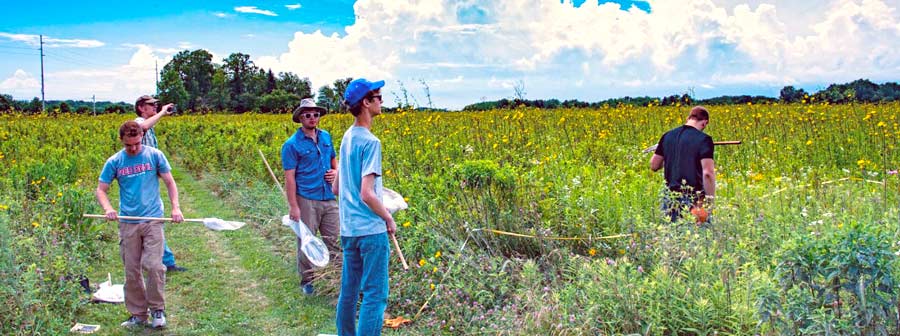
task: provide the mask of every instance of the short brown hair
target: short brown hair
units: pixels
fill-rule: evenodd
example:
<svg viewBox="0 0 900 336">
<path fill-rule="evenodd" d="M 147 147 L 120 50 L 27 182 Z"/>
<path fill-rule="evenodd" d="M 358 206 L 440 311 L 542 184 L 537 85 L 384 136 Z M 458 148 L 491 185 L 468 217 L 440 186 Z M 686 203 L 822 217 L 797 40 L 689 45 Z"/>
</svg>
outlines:
<svg viewBox="0 0 900 336">
<path fill-rule="evenodd" d="M 688 117 L 689 120 L 692 119 L 696 120 L 701 121 L 709 120 L 709 113 L 707 109 L 705 107 L 701 106 L 694 106 L 690 111 L 690 113 Z"/>
<path fill-rule="evenodd" d="M 380 89 L 376 89 L 368 92 L 356 105 L 350 106 L 348 102 L 344 100 L 343 104 L 355 118 L 360 114 L 363 105 L 363 101 L 368 100 L 373 98 L 376 93 L 380 93 Z"/>
<path fill-rule="evenodd" d="M 122 124 L 119 129 L 119 135 L 120 139 L 127 137 L 133 137 L 142 135 L 144 131 L 142 127 L 136 121 L 130 120 Z"/>
</svg>

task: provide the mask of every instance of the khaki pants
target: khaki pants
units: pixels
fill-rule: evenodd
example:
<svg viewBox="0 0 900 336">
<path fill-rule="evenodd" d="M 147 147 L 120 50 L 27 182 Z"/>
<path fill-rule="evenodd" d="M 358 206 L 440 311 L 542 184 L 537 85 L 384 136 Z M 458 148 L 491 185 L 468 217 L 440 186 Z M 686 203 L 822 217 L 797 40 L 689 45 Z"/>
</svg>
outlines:
<svg viewBox="0 0 900 336">
<path fill-rule="evenodd" d="M 321 201 L 310 200 L 297 196 L 297 202 L 301 212 L 301 220 L 313 234 L 319 233 L 330 252 L 332 261 L 340 249 L 338 243 L 340 232 L 339 209 L 335 200 Z M 301 250 L 301 241 L 298 236 L 297 241 L 297 252 L 298 256 L 297 261 L 298 271 L 301 278 L 301 286 L 311 282 L 313 274 L 312 269 L 313 267 Z"/>
<path fill-rule="evenodd" d="M 149 315 L 148 310 L 165 310 L 165 300 L 164 293 L 166 268 L 160 261 L 162 257 L 164 236 L 162 221 L 151 221 L 138 224 L 119 223 L 120 252 L 124 265 L 126 279 L 124 284 L 125 304 L 128 311 L 132 315 L 146 320 Z"/>
</svg>

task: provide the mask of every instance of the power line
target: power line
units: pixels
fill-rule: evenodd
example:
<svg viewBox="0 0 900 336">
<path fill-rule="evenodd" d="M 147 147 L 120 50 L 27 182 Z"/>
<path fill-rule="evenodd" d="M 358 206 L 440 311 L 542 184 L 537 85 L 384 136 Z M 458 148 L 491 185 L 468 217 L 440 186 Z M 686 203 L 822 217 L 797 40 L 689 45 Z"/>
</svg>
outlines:
<svg viewBox="0 0 900 336">
<path fill-rule="evenodd" d="M 75 52 L 74 50 L 64 49 L 55 49 L 57 50 L 66 54 L 67 55 L 62 55 L 68 57 L 72 59 L 85 60 L 92 60 L 97 57 L 96 56 L 81 54 L 83 53 Z M 101 66 L 105 66 L 107 65 L 103 65 Z"/>
<path fill-rule="evenodd" d="M 47 54 L 46 56 L 57 60 L 65 63 L 81 65 L 92 66 L 102 67 L 106 67 L 109 65 L 100 64 L 89 61 L 76 59 L 69 57 L 57 54 Z"/>
<path fill-rule="evenodd" d="M 4 54 L 15 55 L 21 55 L 32 56 L 35 54 L 31 53 L 27 53 L 10 51 L 0 51 L 0 53 Z"/>
<path fill-rule="evenodd" d="M 4 46 L 0 45 L 0 49 L 12 49 L 31 50 L 38 50 L 38 48 L 21 47 L 13 46 Z"/>
</svg>

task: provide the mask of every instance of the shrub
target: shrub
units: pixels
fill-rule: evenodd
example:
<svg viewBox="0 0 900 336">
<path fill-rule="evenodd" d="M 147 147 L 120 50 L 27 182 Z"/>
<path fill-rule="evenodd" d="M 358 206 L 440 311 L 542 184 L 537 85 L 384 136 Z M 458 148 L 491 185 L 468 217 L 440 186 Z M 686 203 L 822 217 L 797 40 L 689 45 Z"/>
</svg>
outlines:
<svg viewBox="0 0 900 336">
<path fill-rule="evenodd" d="M 777 257 L 779 261 L 775 275 L 780 285 L 779 290 L 761 294 L 759 303 L 761 322 L 768 323 L 783 334 L 843 334 L 882 335 L 895 334 L 897 297 L 895 280 L 896 256 L 891 252 L 890 236 L 882 229 L 861 223 L 852 222 L 848 225 L 787 241 Z"/>
</svg>

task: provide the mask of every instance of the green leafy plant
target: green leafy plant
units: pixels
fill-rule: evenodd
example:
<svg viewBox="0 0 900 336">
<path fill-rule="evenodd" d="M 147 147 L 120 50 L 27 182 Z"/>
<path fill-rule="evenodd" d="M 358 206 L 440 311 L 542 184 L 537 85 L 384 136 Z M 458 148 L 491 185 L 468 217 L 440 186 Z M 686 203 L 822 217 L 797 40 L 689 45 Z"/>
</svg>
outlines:
<svg viewBox="0 0 900 336">
<path fill-rule="evenodd" d="M 811 236 L 799 237 L 787 242 L 779 255 L 775 275 L 781 288 L 777 293 L 769 292 L 760 296 L 760 311 L 761 321 L 770 324 L 783 334 L 839 334 L 884 335 L 896 333 L 897 298 L 895 277 L 896 271 L 896 257 L 892 251 L 889 234 L 869 224 L 852 221 L 846 226 L 842 225 Z"/>
</svg>

